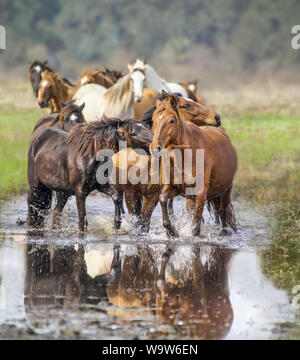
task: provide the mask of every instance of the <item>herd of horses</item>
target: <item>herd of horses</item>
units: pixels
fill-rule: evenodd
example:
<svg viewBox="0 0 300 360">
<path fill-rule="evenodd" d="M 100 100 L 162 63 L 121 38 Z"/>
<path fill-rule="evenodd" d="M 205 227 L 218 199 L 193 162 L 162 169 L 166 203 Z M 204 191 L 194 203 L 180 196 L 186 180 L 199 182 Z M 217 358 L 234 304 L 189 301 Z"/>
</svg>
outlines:
<svg viewBox="0 0 300 360">
<path fill-rule="evenodd" d="M 37 122 L 31 136 L 28 153 L 28 210 L 27 225 L 33 227 L 42 227 L 51 207 L 53 192 L 57 193 L 52 226 L 58 226 L 63 209 L 69 197 L 75 194 L 79 220 L 79 231 L 84 232 L 87 226 L 85 200 L 92 191 L 97 190 L 110 196 L 114 202 L 115 212 L 114 223 L 116 228 L 120 228 L 124 210 L 123 197 L 129 213 L 136 216 L 138 229 L 143 232 L 149 232 L 152 213 L 159 201 L 162 211 L 163 225 L 169 237 L 178 237 L 178 232 L 172 224 L 169 216 L 173 211 L 173 198 L 177 196 L 185 196 L 187 209 L 193 218 L 193 236 L 200 236 L 203 210 L 206 203 L 209 210 L 213 209 L 216 223 L 222 225 L 221 235 L 229 234 L 228 227 L 236 231 L 236 223 L 231 198 L 231 192 L 237 167 L 237 156 L 229 138 L 221 124 L 220 116 L 205 105 L 203 98 L 197 92 L 196 82 L 172 83 L 161 78 L 154 69 L 144 60 L 138 59 L 128 65 L 128 74 L 107 69 L 90 71 L 84 70 L 79 78 L 77 85 L 62 77 L 44 62 L 34 61 L 29 68 L 30 79 L 34 93 L 41 108 L 49 108 L 50 114 Z M 170 181 L 166 183 L 151 183 L 151 157 L 157 151 L 165 150 L 171 154 L 174 149 L 178 149 L 183 154 L 185 149 L 190 149 L 194 158 L 198 149 L 204 149 L 203 190 L 193 195 L 187 195 L 186 189 L 194 186 L 186 181 L 183 173 L 180 185 L 175 179 L 174 160 L 171 155 L 171 166 Z M 96 155 L 103 149 L 113 150 L 112 162 L 117 169 L 125 166 L 120 160 L 126 158 L 127 173 L 134 164 L 130 161 L 133 152 L 143 149 L 144 153 L 137 156 L 139 167 L 146 163 L 149 174 L 149 183 L 108 182 L 104 184 L 97 182 L 97 171 L 101 163 Z M 193 160 L 190 176 L 197 176 L 197 167 Z M 128 145 L 127 149 L 120 148 L 120 143 L 126 141 Z"/>
</svg>

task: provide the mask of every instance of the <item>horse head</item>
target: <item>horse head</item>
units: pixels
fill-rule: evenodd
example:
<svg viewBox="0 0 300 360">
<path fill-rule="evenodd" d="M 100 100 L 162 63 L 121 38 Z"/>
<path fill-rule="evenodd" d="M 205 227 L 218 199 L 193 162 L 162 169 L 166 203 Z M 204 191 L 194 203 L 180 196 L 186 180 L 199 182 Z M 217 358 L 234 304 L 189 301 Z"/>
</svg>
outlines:
<svg viewBox="0 0 300 360">
<path fill-rule="evenodd" d="M 80 106 L 75 105 L 72 100 L 66 104 L 62 103 L 61 102 L 62 109 L 59 115 L 60 126 L 62 130 L 69 131 L 70 131 L 72 127 L 80 123 L 86 123 L 85 119 L 82 112 L 85 106 L 85 102 Z"/>
<path fill-rule="evenodd" d="M 128 66 L 129 71 L 131 79 L 133 83 L 133 87 L 134 99 L 135 102 L 141 102 L 143 97 L 143 91 L 146 78 L 145 73 L 145 67 L 146 65 L 143 60 L 137 59 L 135 63 L 129 63 Z"/>
<path fill-rule="evenodd" d="M 41 108 L 49 107 L 50 101 L 51 99 L 56 98 L 57 98 L 57 92 L 56 79 L 58 75 L 59 74 L 52 73 L 47 70 L 46 70 L 42 72 L 41 76 L 41 80 L 39 86 L 37 97 L 38 99 L 38 103 Z"/>
</svg>

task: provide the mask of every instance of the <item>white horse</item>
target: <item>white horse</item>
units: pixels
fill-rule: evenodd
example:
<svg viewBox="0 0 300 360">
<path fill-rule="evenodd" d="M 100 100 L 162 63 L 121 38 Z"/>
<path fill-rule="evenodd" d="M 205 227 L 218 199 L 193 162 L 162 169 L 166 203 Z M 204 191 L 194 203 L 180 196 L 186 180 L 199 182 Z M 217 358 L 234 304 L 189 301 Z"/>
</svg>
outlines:
<svg viewBox="0 0 300 360">
<path fill-rule="evenodd" d="M 188 98 L 188 95 L 185 89 L 180 85 L 176 83 L 170 83 L 165 80 L 159 76 L 156 72 L 153 67 L 152 67 L 144 60 L 137 59 L 134 64 L 128 64 L 128 67 L 129 71 L 133 71 L 137 69 L 141 69 L 144 73 L 146 78 L 145 81 L 145 87 L 147 88 L 151 88 L 159 92 L 163 90 L 170 93 L 171 92 L 179 93 L 184 97 Z"/>
<path fill-rule="evenodd" d="M 93 84 L 88 84 L 83 86 L 74 94 L 73 99 L 75 100 L 75 104 L 80 105 L 85 102 L 85 107 L 83 111 L 83 114 L 87 122 L 93 121 L 102 118 L 104 114 L 107 117 L 116 117 L 122 120 L 134 117 L 134 111 L 133 106 L 134 102 L 140 102 L 142 99 L 145 80 L 145 75 L 143 70 L 139 69 L 133 69 L 130 73 L 119 79 L 111 88 L 107 89 L 99 85 Z"/>
</svg>

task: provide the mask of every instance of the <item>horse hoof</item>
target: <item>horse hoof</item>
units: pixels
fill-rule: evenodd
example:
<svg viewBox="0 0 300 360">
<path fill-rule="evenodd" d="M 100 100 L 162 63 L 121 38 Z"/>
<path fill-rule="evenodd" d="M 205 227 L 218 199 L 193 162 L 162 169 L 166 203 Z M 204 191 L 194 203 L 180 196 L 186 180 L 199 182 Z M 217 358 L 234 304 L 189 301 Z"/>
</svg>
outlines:
<svg viewBox="0 0 300 360">
<path fill-rule="evenodd" d="M 201 231 L 201 229 L 199 228 L 194 228 L 192 232 L 194 238 L 195 237 L 200 237 Z"/>
<path fill-rule="evenodd" d="M 222 229 L 219 234 L 219 236 L 231 236 L 232 235 L 231 232 L 226 229 Z"/>
<path fill-rule="evenodd" d="M 176 229 L 172 226 L 167 226 L 166 228 L 168 237 L 172 238 L 179 237 L 179 234 Z"/>
<path fill-rule="evenodd" d="M 115 221 L 114 226 L 115 229 L 120 229 L 121 225 L 121 221 Z"/>
</svg>

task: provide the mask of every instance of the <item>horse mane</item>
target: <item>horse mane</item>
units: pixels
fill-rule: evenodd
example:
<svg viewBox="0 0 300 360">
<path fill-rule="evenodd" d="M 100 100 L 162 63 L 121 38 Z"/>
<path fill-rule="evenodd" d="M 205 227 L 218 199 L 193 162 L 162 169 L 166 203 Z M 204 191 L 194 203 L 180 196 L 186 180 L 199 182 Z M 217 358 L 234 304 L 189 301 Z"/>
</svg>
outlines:
<svg viewBox="0 0 300 360">
<path fill-rule="evenodd" d="M 91 154 L 93 157 L 100 149 L 105 148 L 113 149 L 115 152 L 119 151 L 119 141 L 122 140 L 118 131 L 117 131 L 119 126 L 122 122 L 122 120 L 115 118 L 108 118 L 104 116 L 101 120 L 94 121 L 87 124 L 79 124 L 73 127 L 67 137 L 67 143 L 73 145 L 78 153 L 82 156 L 85 156 Z"/>
<path fill-rule="evenodd" d="M 156 109 L 156 105 L 154 105 L 154 106 L 150 108 L 145 112 L 140 121 L 146 126 L 151 129 L 153 124 L 152 118 L 153 114 Z M 163 97 L 162 94 L 158 94 L 158 95 L 156 99 L 157 100 L 163 101 Z M 175 96 L 176 100 L 178 100 L 178 97 L 181 96 L 179 93 L 171 93 L 171 95 Z"/>
<path fill-rule="evenodd" d="M 68 85 L 72 87 L 76 87 L 76 85 L 75 85 L 66 78 L 62 78 L 62 81 Z"/>
<path fill-rule="evenodd" d="M 108 106 L 115 108 L 117 108 L 116 111 L 120 112 L 128 111 L 132 103 L 132 82 L 129 73 L 119 79 L 116 83 L 103 94 L 103 98 L 106 104 L 105 109 Z"/>
</svg>

